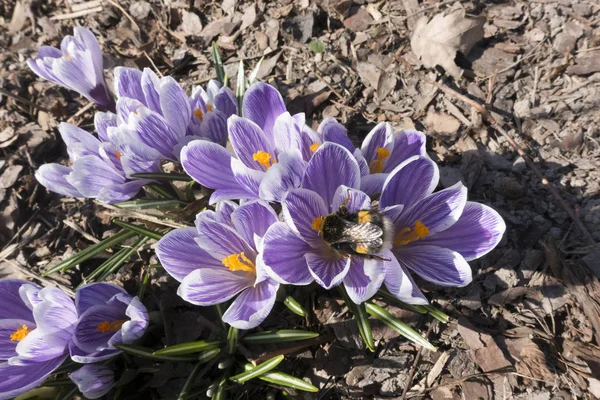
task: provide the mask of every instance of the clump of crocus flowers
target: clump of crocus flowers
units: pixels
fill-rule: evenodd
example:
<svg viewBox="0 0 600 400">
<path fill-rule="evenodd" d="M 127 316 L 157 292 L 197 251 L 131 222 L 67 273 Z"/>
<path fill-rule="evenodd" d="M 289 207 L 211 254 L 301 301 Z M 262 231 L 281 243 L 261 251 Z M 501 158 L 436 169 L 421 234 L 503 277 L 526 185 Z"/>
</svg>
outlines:
<svg viewBox="0 0 600 400">
<path fill-rule="evenodd" d="M 79 93 L 107 110 L 95 113 L 96 136 L 65 122 L 58 127 L 70 159 L 69 165 L 45 164 L 35 175 L 47 189 L 71 197 L 95 198 L 104 203 L 117 203 L 134 197 L 146 185 L 153 183 L 151 173 L 162 173 L 163 162 L 169 161 L 206 189 L 210 189 L 210 207 L 199 213 L 189 227 L 174 229 L 159 240 L 155 251 L 162 266 L 179 284 L 178 294 L 189 303 L 201 306 L 218 305 L 232 300 L 222 317 L 223 321 L 238 329 L 253 329 L 263 322 L 274 306 L 280 285 L 308 285 L 314 283 L 327 290 L 341 285 L 353 304 L 367 302 L 382 288 L 406 304 L 423 305 L 429 302 L 413 278 L 413 274 L 440 286 L 465 286 L 473 280 L 469 262 L 488 253 L 500 242 L 506 226 L 497 212 L 483 204 L 467 201 L 467 189 L 460 183 L 438 191 L 439 168 L 425 153 L 426 135 L 414 130 L 395 131 L 387 121 L 375 126 L 359 147 L 355 147 L 343 125 L 329 117 L 314 130 L 307 125 L 305 114 L 290 115 L 280 94 L 274 87 L 260 82 L 250 85 L 241 99 L 217 81 L 186 91 L 173 77 L 160 77 L 150 69 L 116 68 L 114 98 L 104 80 L 101 50 L 93 34 L 85 28 L 76 28 L 75 36 L 65 38 L 60 50 L 44 46 L 29 64 L 35 74 Z M 69 376 L 87 398 L 99 398 L 115 385 L 114 372 L 100 363 L 121 353 L 117 345 L 137 341 L 148 327 L 148 315 L 141 301 L 114 285 L 99 283 L 82 286 L 73 300 L 59 290 L 22 281 L 0 280 L 0 300 L 15 307 L 0 310 L 0 375 L 11 378 L 0 382 L 0 399 L 10 398 L 40 384 L 68 358 L 85 365 Z M 326 225 L 333 215 L 341 225 Z"/>
</svg>

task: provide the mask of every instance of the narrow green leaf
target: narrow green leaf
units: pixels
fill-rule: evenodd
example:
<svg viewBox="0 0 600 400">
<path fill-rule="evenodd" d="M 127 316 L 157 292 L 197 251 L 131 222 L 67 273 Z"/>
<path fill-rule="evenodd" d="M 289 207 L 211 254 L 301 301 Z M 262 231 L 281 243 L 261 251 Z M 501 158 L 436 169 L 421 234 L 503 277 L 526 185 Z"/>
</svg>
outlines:
<svg viewBox="0 0 600 400">
<path fill-rule="evenodd" d="M 310 383 L 303 380 L 287 374 L 281 372 L 275 371 L 270 371 L 259 376 L 258 379 L 274 384 L 308 392 L 318 392 L 319 389 Z M 250 364 L 246 364 L 244 367 L 246 371 L 252 371 L 255 367 Z"/>
<path fill-rule="evenodd" d="M 123 253 L 115 260 L 113 264 L 106 268 L 102 273 L 98 279 L 100 281 L 104 280 L 111 274 L 116 272 L 131 256 L 134 253 L 150 238 L 146 237 L 140 237 L 130 248 L 126 248 L 122 249 Z"/>
<path fill-rule="evenodd" d="M 349 309 L 353 312 L 359 331 L 367 347 L 371 352 L 375 352 L 375 347 L 373 339 L 371 326 L 366 312 L 364 303 L 359 305 L 355 304 L 349 297 L 345 288 L 344 285 L 338 285 L 339 289 L 345 302 Z"/>
<path fill-rule="evenodd" d="M 366 302 L 366 308 L 367 312 L 401 334 L 403 336 L 417 344 L 422 346 L 429 350 L 434 351 L 438 349 L 425 339 L 416 331 L 409 326 L 392 315 L 386 310 L 379 306 L 370 302 Z"/>
<path fill-rule="evenodd" d="M 231 326 L 230 326 L 228 331 L 227 340 L 227 353 L 230 354 L 234 354 L 236 351 L 239 334 L 239 330 L 238 329 Z"/>
<path fill-rule="evenodd" d="M 191 354 L 196 353 L 219 346 L 222 343 L 219 341 L 196 341 L 170 346 L 153 352 L 154 355 L 159 355 L 174 356 Z"/>
<path fill-rule="evenodd" d="M 136 233 L 130 231 L 124 230 L 85 249 L 54 266 L 43 274 L 45 276 L 56 272 L 60 270 L 65 271 L 91 258 L 109 248 L 119 243 L 135 236 L 136 236 Z"/>
<path fill-rule="evenodd" d="M 216 73 L 217 77 L 217 80 L 224 86 L 226 86 L 225 81 L 225 73 L 222 61 L 221 60 L 220 54 L 217 47 L 216 42 L 213 41 L 212 46 L 212 55 L 215 66 Z"/>
<path fill-rule="evenodd" d="M 445 313 L 436 307 L 432 305 L 425 305 L 421 307 L 424 307 L 430 315 L 438 320 L 443 323 L 448 323 L 450 316 Z"/>
<path fill-rule="evenodd" d="M 14 398 L 14 400 L 56 400 L 60 394 L 61 391 L 56 387 L 50 387 L 45 383 L 44 386 L 33 389 Z M 71 397 L 76 393 L 71 389 L 72 394 Z M 73 385 L 73 382 L 69 380 L 70 384 Z M 74 388 L 77 389 L 77 387 Z"/>
<path fill-rule="evenodd" d="M 414 305 L 403 302 L 397 298 L 387 290 L 382 288 L 376 293 L 403 308 L 422 314 L 427 314 L 427 309 L 422 305 Z"/>
<path fill-rule="evenodd" d="M 220 354 L 221 350 L 220 348 L 211 348 L 201 353 L 198 357 L 199 362 L 204 363 L 205 363 L 211 360 L 219 354 Z"/>
<path fill-rule="evenodd" d="M 170 173 L 163 173 L 158 172 L 154 173 L 137 173 L 129 175 L 133 178 L 157 180 L 174 181 L 189 181 L 194 180 L 190 176 L 186 174 Z"/>
<path fill-rule="evenodd" d="M 257 78 L 258 73 L 262 64 L 264 60 L 264 55 L 258 62 L 255 67 L 251 73 L 248 78 L 248 86 L 252 85 L 256 80 Z"/>
<path fill-rule="evenodd" d="M 243 97 L 245 92 L 246 87 L 244 66 L 242 60 L 240 60 L 239 65 L 237 79 L 236 92 L 236 96 L 238 103 L 238 109 L 241 110 L 242 108 Z"/>
<path fill-rule="evenodd" d="M 145 185 L 144 187 L 148 192 L 153 194 L 163 199 L 173 199 L 174 195 L 167 190 L 163 187 L 158 185 Z"/>
<path fill-rule="evenodd" d="M 277 330 L 275 331 L 268 331 L 250 334 L 242 338 L 243 342 L 254 343 L 268 343 L 285 342 L 302 340 L 311 339 L 319 336 L 319 333 L 301 330 Z"/>
<path fill-rule="evenodd" d="M 302 317 L 306 317 L 307 313 L 305 309 L 292 297 L 291 296 L 287 296 L 284 301 L 284 303 L 288 309 L 289 309 L 296 314 Z"/>
<path fill-rule="evenodd" d="M 219 382 L 216 393 L 212 394 L 211 400 L 224 400 L 225 398 L 226 389 L 225 384 L 226 386 L 227 379 L 223 379 Z"/>
<path fill-rule="evenodd" d="M 177 400 L 185 400 L 185 399 L 189 392 L 192 387 L 197 375 L 200 371 L 200 369 L 202 365 L 201 363 L 197 363 L 192 370 L 188 376 L 177 398 Z"/>
<path fill-rule="evenodd" d="M 188 204 L 182 200 L 174 199 L 138 199 L 136 200 L 120 202 L 113 205 L 122 209 L 132 209 L 136 210 L 141 209 L 178 209 Z"/>
<path fill-rule="evenodd" d="M 150 280 L 150 274 L 148 270 L 144 270 L 143 275 L 142 281 L 139 288 L 137 296 L 140 301 L 144 301 L 143 300 L 145 293 L 145 292 Z"/>
<path fill-rule="evenodd" d="M 148 229 L 140 225 L 133 224 L 126 222 L 118 220 L 113 220 L 113 223 L 129 230 L 145 236 L 152 239 L 159 240 L 164 236 L 164 234 L 153 230 Z"/>
<path fill-rule="evenodd" d="M 158 361 L 173 362 L 198 362 L 198 356 L 173 356 L 157 355 L 153 354 L 152 350 L 144 347 L 134 345 L 118 344 L 113 345 L 128 354 L 139 357 L 144 358 L 150 359 Z"/>
<path fill-rule="evenodd" d="M 240 384 L 252 379 L 260 376 L 272 370 L 279 364 L 283 361 L 284 357 L 283 355 L 279 355 L 268 360 L 253 368 L 253 369 L 234 376 L 229 379 L 233 381 Z"/>
</svg>

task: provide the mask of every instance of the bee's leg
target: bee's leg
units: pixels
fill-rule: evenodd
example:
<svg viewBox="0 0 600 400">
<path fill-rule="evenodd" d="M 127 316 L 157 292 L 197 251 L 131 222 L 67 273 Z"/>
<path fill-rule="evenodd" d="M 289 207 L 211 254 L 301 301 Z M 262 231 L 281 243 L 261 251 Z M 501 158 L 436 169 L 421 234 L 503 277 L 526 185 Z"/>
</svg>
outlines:
<svg viewBox="0 0 600 400">
<path fill-rule="evenodd" d="M 391 261 L 391 259 L 382 257 L 374 254 L 367 254 L 369 255 L 364 255 L 369 258 L 378 260 L 383 261 Z"/>
<path fill-rule="evenodd" d="M 345 215 L 349 214 L 348 205 L 350 201 L 350 189 L 347 190 L 347 195 L 345 199 L 338 209 L 338 213 Z"/>
</svg>

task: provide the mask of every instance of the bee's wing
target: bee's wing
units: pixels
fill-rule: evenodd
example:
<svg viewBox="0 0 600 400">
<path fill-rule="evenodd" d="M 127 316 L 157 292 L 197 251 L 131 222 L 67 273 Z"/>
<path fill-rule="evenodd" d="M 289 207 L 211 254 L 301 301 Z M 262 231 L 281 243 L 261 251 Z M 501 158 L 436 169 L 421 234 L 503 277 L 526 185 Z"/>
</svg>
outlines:
<svg viewBox="0 0 600 400">
<path fill-rule="evenodd" d="M 374 241 L 382 237 L 383 233 L 382 229 L 376 225 L 371 223 L 365 223 L 363 224 L 348 224 L 344 230 L 342 236 L 335 242 L 338 243 L 349 242 L 360 243 L 364 243 Z"/>
</svg>

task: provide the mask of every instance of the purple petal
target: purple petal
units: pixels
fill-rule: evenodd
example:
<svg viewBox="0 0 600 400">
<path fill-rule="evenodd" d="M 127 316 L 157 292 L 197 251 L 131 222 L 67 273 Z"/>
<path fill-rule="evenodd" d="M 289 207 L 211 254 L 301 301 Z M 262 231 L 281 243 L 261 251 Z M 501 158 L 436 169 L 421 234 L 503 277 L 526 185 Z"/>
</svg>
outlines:
<svg viewBox="0 0 600 400">
<path fill-rule="evenodd" d="M 332 251 L 326 252 L 324 251 L 319 253 L 314 253 L 310 252 L 305 254 L 305 258 L 310 272 L 317 283 L 325 289 L 330 289 L 333 287 L 338 285 L 346 276 L 350 268 L 351 260 L 349 257 L 344 257 L 337 254 Z"/>
<path fill-rule="evenodd" d="M 160 90 L 159 88 L 160 103 L 162 114 L 169 125 L 178 137 L 185 136 L 187 127 L 191 119 L 192 113 L 191 107 L 187 95 L 181 86 L 171 77 L 166 77 L 161 79 Z"/>
<path fill-rule="evenodd" d="M 235 203 L 231 201 L 223 201 L 216 204 L 215 209 L 216 221 L 225 224 L 232 224 L 232 219 L 231 215 L 239 206 Z"/>
<path fill-rule="evenodd" d="M 285 220 L 293 231 L 299 234 L 302 239 L 303 239 L 313 247 L 323 247 L 325 243 L 316 229 L 313 229 L 313 223 L 317 218 L 325 216 L 329 214 L 328 209 L 323 200 L 317 193 L 306 189 L 293 189 L 286 193 L 282 200 L 282 210 Z"/>
<path fill-rule="evenodd" d="M 121 154 L 132 159 L 143 161 L 156 161 L 165 157 L 156 148 L 141 141 L 136 130 L 138 129 L 133 117 L 127 124 L 121 124 L 116 127 L 109 127 L 107 130 L 110 142 L 118 149 Z"/>
<path fill-rule="evenodd" d="M 460 181 L 458 183 L 448 188 L 430 195 L 407 209 L 406 208 L 394 222 L 397 232 L 405 228 L 413 228 L 418 220 L 428 229 L 428 235 L 432 235 L 436 233 L 441 232 L 453 225 L 459 218 L 462 213 L 466 203 L 467 194 L 467 190 Z"/>
<path fill-rule="evenodd" d="M 127 293 L 124 289 L 114 284 L 106 283 L 92 283 L 81 286 L 77 291 L 75 297 L 75 304 L 78 314 L 81 315 L 91 307 L 94 306 L 106 303 L 117 294 Z"/>
<path fill-rule="evenodd" d="M 273 130 L 274 134 L 274 142 L 277 149 L 281 152 L 291 150 L 297 150 L 301 152 L 303 151 L 303 143 L 302 132 L 300 128 L 296 123 L 295 119 L 287 112 L 282 113 L 284 114 L 279 115 L 275 121 Z"/>
<path fill-rule="evenodd" d="M 384 173 L 377 173 L 375 174 L 370 174 L 361 176 L 361 184 L 360 189 L 366 193 L 370 196 L 374 196 L 381 193 L 383 189 L 385 182 L 389 175 Z"/>
<path fill-rule="evenodd" d="M 307 165 L 302 183 L 302 187 L 313 191 L 317 193 L 325 200 L 328 210 L 332 210 L 331 206 L 334 194 L 340 185 L 344 185 L 353 188 L 359 188 L 360 184 L 360 171 L 357 162 L 348 150 L 341 146 L 333 143 L 324 143 L 315 153 Z"/>
<path fill-rule="evenodd" d="M 126 315 L 131 319 L 123 324 L 121 329 L 122 339 L 122 343 L 128 344 L 132 343 L 142 337 L 149 323 L 149 316 L 146 307 L 142 304 L 137 296 L 134 296 L 128 304 L 126 311 Z"/>
<path fill-rule="evenodd" d="M 231 220 L 237 231 L 245 240 L 248 243 L 253 244 L 255 241 L 255 236 L 262 238 L 270 226 L 274 223 L 278 221 L 278 215 L 268 203 L 261 201 L 252 201 L 254 202 L 245 203 L 236 209 L 231 215 Z"/>
<path fill-rule="evenodd" d="M 285 222 L 276 222 L 267 231 L 263 239 L 263 243 L 262 258 L 265 264 L 265 268 L 269 276 L 281 283 L 299 285 L 306 285 L 314 281 L 310 273 L 304 256 L 307 252 L 311 251 L 311 247 L 303 240 L 296 235 Z"/>
<path fill-rule="evenodd" d="M 199 236 L 195 228 L 180 228 L 172 231 L 161 238 L 158 243 L 156 249 L 156 254 L 161 264 L 170 275 L 177 280 L 181 281 L 190 273 L 200 267 L 220 267 L 222 264 L 199 247 L 195 240 Z"/>
<path fill-rule="evenodd" d="M 129 115 L 137 113 L 139 109 L 145 108 L 145 105 L 141 102 L 139 100 L 127 97 L 122 97 L 117 100 L 116 105 L 117 114 L 119 123 L 126 123 L 129 119 Z"/>
<path fill-rule="evenodd" d="M 24 282 L 18 289 L 18 294 L 21 300 L 27 308 L 30 310 L 29 313 L 20 313 L 19 316 L 21 318 L 28 318 L 33 322 L 33 315 L 30 311 L 38 304 L 42 301 L 38 295 L 42 288 L 39 286 L 30 282 L 21 281 L 17 280 L 17 282 Z M 2 314 L 0 312 L 0 318 L 2 318 Z M 12 280 L 6 280 L 9 281 L 14 281 Z"/>
<path fill-rule="evenodd" d="M 112 330 L 103 331 L 98 327 L 105 322 L 111 323 L 117 321 L 123 320 L 125 316 L 122 309 L 118 307 L 101 304 L 89 308 L 81 315 L 74 332 L 72 339 L 75 345 L 86 353 L 92 353 L 110 348 L 108 344 L 115 332 Z"/>
<path fill-rule="evenodd" d="M 144 185 L 149 182 L 146 180 L 138 180 L 115 184 L 101 188 L 97 196 L 97 200 L 104 203 L 111 204 L 128 200 L 135 196 Z"/>
<path fill-rule="evenodd" d="M 172 129 L 171 130 L 172 123 L 168 118 L 164 118 L 159 114 L 147 108 L 140 108 L 136 114 L 130 114 L 129 120 L 129 124 L 136 133 L 139 139 L 146 145 L 159 151 L 164 158 L 170 159 L 174 159 L 173 149 L 178 143 L 179 139 L 185 135 L 185 127 L 182 134 Z M 172 116 L 171 119 L 176 117 Z"/>
<path fill-rule="evenodd" d="M 90 155 L 78 159 L 72 165 L 73 170 L 66 180 L 76 188 L 84 197 L 97 197 L 101 188 L 124 182 L 125 178 L 114 167 L 98 157 Z"/>
<path fill-rule="evenodd" d="M 260 198 L 269 201 L 279 202 L 287 191 L 299 187 L 301 183 L 302 178 L 306 165 L 302 158 L 301 154 L 296 150 L 290 151 L 279 153 L 279 158 L 277 163 L 271 166 L 263 177 L 259 187 L 259 194 Z"/>
<path fill-rule="evenodd" d="M 119 97 L 125 97 L 137 100 L 145 105 L 145 97 L 141 87 L 142 71 L 136 68 L 116 67 L 114 71 L 114 86 L 115 94 Z"/>
<path fill-rule="evenodd" d="M 258 162 L 253 157 L 256 153 L 261 152 L 268 153 L 271 157 L 270 163 L 275 163 L 275 154 L 273 141 L 268 138 L 260 127 L 249 119 L 243 118 L 237 116 L 233 116 L 228 119 L 228 127 L 229 137 L 232 146 L 236 154 L 243 163 L 248 167 L 253 169 L 265 171 L 266 167 Z"/>
<path fill-rule="evenodd" d="M 228 86 L 220 89 L 218 94 L 214 98 L 214 105 L 218 111 L 222 112 L 225 116 L 227 118 L 233 115 L 238 115 L 238 109 L 237 100 L 232 90 Z"/>
<path fill-rule="evenodd" d="M 3 379 L 0 382 L 0 400 L 7 400 L 24 393 L 42 384 L 51 373 L 60 366 L 67 357 L 66 353 L 65 355 L 49 360 L 45 362 L 35 363 L 25 366 L 14 366 L 10 365 L 6 362 L 0 364 L 0 375 Z"/>
<path fill-rule="evenodd" d="M 424 134 L 418 131 L 412 130 L 403 130 L 395 134 L 393 141 L 393 147 L 390 156 L 385 165 L 383 172 L 391 172 L 396 167 L 413 156 L 426 156 L 426 152 L 425 148 L 426 142 L 426 138 Z"/>
<path fill-rule="evenodd" d="M 45 342 L 52 346 L 57 346 L 63 349 L 66 347 L 72 336 L 77 319 L 77 314 L 73 300 L 69 296 L 59 289 L 54 287 L 47 287 L 38 292 L 38 296 L 41 301 L 34 308 L 33 313 L 37 328 L 36 330 L 41 332 L 44 338 Z"/>
<path fill-rule="evenodd" d="M 220 112 L 219 109 L 206 114 L 200 126 L 200 136 L 220 145 L 224 147 L 226 145 L 228 137 L 227 124 L 227 118 L 224 113 Z"/>
<path fill-rule="evenodd" d="M 261 170 L 253 169 L 248 167 L 237 158 L 231 158 L 231 168 L 235 178 L 241 188 L 255 198 L 259 198 L 259 188 L 262 180 L 266 173 Z"/>
<path fill-rule="evenodd" d="M 249 119 L 258 125 L 265 133 L 269 138 L 273 138 L 273 128 L 276 118 L 287 110 L 281 94 L 274 88 L 266 83 L 258 82 L 250 86 L 244 96 L 242 108 L 242 116 Z"/>
<path fill-rule="evenodd" d="M 94 71 L 94 66 L 90 51 L 77 51 L 66 57 L 59 58 L 54 61 L 52 68 L 55 75 L 65 86 L 77 92 L 91 100 L 95 100 L 92 97 L 92 91 L 96 88 L 97 84 L 96 75 Z"/>
<path fill-rule="evenodd" d="M 341 145 L 353 154 L 355 148 L 348 136 L 346 128 L 340 123 L 333 118 L 329 117 L 322 121 L 318 128 L 318 132 L 323 136 L 323 141 L 336 143 Z"/>
<path fill-rule="evenodd" d="M 54 358 L 59 357 L 65 352 L 65 346 L 54 346 L 47 342 L 44 334 L 38 329 L 36 329 L 31 332 L 17 344 L 16 349 L 18 356 L 9 359 L 10 365 L 30 365 L 32 362 L 36 363 L 50 360 Z"/>
<path fill-rule="evenodd" d="M 184 278 L 177 292 L 180 297 L 193 304 L 202 306 L 206 306 L 219 304 L 229 300 L 246 288 L 251 287 L 254 283 L 254 278 L 251 274 L 244 272 L 233 272 L 224 267 L 221 269 L 212 269 L 206 268 L 198 269 L 192 272 Z"/>
<path fill-rule="evenodd" d="M 230 255 L 244 252 L 247 257 L 255 254 L 254 250 L 232 227 L 207 219 L 199 219 L 197 222 L 198 235 L 195 239 L 199 246 L 214 258 L 218 260 L 222 260 Z"/>
<path fill-rule="evenodd" d="M 99 140 L 89 133 L 80 128 L 70 124 L 62 122 L 59 125 L 58 129 L 63 140 L 67 146 L 68 153 L 72 161 L 76 161 L 77 159 L 86 155 L 92 155 L 99 156 L 99 148 L 101 144 Z"/>
<path fill-rule="evenodd" d="M 18 319 L 0 319 L 0 360 L 6 360 L 17 355 L 16 351 L 16 347 L 19 342 L 15 340 L 11 339 L 11 335 L 24 326 L 30 331 L 36 328 L 35 324 L 28 320 Z"/>
<path fill-rule="evenodd" d="M 351 213 L 355 213 L 360 210 L 371 209 L 371 200 L 368 195 L 363 192 L 359 190 L 350 188 L 346 186 L 342 185 L 338 189 L 334 195 L 333 200 L 332 206 L 332 210 L 338 210 L 343 204 L 347 202 L 346 206 Z"/>
<path fill-rule="evenodd" d="M 368 259 L 361 257 L 352 257 L 350 268 L 343 281 L 350 298 L 354 303 L 359 304 L 373 297 L 382 285 L 385 275 L 385 261 L 376 259 Z"/>
<path fill-rule="evenodd" d="M 393 170 L 389 175 L 384 185 L 380 200 L 381 206 L 385 207 L 398 204 L 403 204 L 408 207 L 423 199 L 432 193 L 439 181 L 439 171 L 437 165 L 427 157 L 417 156 L 406 161 Z"/>
<path fill-rule="evenodd" d="M 235 328 L 247 330 L 252 329 L 261 324 L 271 311 L 275 302 L 279 284 L 272 280 L 268 279 L 255 285 L 243 291 L 233 302 L 222 317 L 223 321 L 229 324 Z"/>
<path fill-rule="evenodd" d="M 78 363 L 87 364 L 96 363 L 107 360 L 121 353 L 121 350 L 115 349 L 108 349 L 96 352 L 87 352 L 76 346 L 73 342 L 69 342 L 69 349 L 70 355 L 72 360 Z"/>
<path fill-rule="evenodd" d="M 69 374 L 69 378 L 76 384 L 80 392 L 88 399 L 96 399 L 101 397 L 108 393 L 116 384 L 113 370 L 106 365 L 96 364 L 91 364 L 84 366 Z"/>
<path fill-rule="evenodd" d="M 105 142 L 109 141 L 108 132 L 108 128 L 117 126 L 117 115 L 111 112 L 96 112 L 94 119 L 95 128 L 99 138 L 101 141 Z"/>
<path fill-rule="evenodd" d="M 445 230 L 429 237 L 425 238 L 422 243 L 450 249 L 459 253 L 468 261 L 476 259 L 486 254 L 494 248 L 500 241 L 506 229 L 506 225 L 500 215 L 493 209 L 485 205 L 473 202 L 467 202 L 463 211 L 457 222 Z"/>
<path fill-rule="evenodd" d="M 427 300 L 415 283 L 409 273 L 398 261 L 395 255 L 388 251 L 382 256 L 391 261 L 386 261 L 385 272 L 385 283 L 387 290 L 397 298 L 402 301 L 409 304 L 428 304 Z"/>
<path fill-rule="evenodd" d="M 371 173 L 368 162 L 365 159 L 361 150 L 357 148 L 353 153 L 353 155 L 357 162 L 359 166 L 361 177 L 366 176 L 371 174 Z"/>
<path fill-rule="evenodd" d="M 103 61 L 102 52 L 99 44 L 94 34 L 89 29 L 84 27 L 79 26 L 74 28 L 74 35 L 77 41 L 81 43 L 82 48 L 87 50 L 90 52 L 93 63 L 97 81 L 99 82 L 104 81 L 103 72 Z"/>
<path fill-rule="evenodd" d="M 384 148 L 388 148 L 393 140 L 394 136 L 393 129 L 389 123 L 385 122 L 381 122 L 373 128 L 363 141 L 361 148 L 364 157 L 369 165 L 370 167 L 372 162 L 378 158 L 377 149 Z"/>
<path fill-rule="evenodd" d="M 78 197 L 85 197 L 71 184 L 67 180 L 67 178 L 72 171 L 72 168 L 55 163 L 42 165 L 36 172 L 35 177 L 38 182 L 47 189 L 65 196 Z"/>
<path fill-rule="evenodd" d="M 400 264 L 415 272 L 424 279 L 441 286 L 460 287 L 465 286 L 472 281 L 472 271 L 466 260 L 458 253 L 449 249 L 428 245 L 412 244 L 395 250 L 396 256 Z"/>
</svg>

